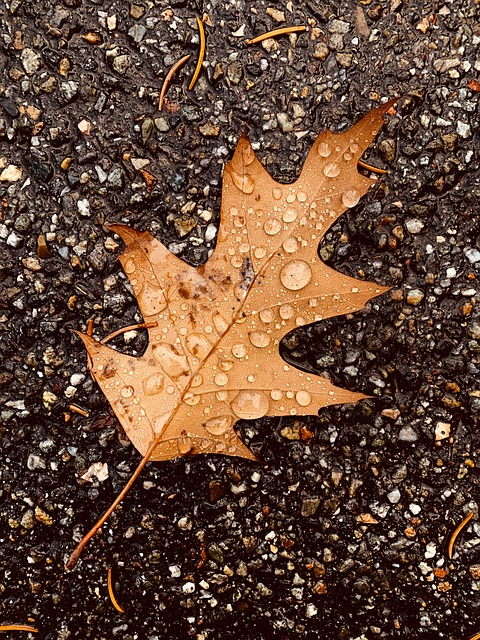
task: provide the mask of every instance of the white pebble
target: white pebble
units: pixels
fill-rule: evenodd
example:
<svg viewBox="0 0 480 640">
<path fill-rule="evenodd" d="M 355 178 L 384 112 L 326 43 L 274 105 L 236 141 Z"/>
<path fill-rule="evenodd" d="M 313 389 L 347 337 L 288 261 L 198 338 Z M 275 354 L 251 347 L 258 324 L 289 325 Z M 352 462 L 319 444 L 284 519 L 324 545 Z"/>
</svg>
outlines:
<svg viewBox="0 0 480 640">
<path fill-rule="evenodd" d="M 424 556 L 427 560 L 433 558 L 436 554 L 436 544 L 432 542 L 431 542 L 426 545 L 426 550 Z"/>
</svg>

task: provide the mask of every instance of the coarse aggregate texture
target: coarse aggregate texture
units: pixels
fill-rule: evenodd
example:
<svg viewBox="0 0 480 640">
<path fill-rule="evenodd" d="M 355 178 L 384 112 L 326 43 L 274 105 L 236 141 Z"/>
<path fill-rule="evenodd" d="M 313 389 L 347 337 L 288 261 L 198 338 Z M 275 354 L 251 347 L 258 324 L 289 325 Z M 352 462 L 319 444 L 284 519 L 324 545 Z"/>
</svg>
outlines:
<svg viewBox="0 0 480 640">
<path fill-rule="evenodd" d="M 32 623 L 40 633 L 10 635 L 54 640 L 280 638 L 367 640 L 384 638 L 467 639 L 480 631 L 480 524 L 478 520 L 480 423 L 479 196 L 480 5 L 475 1 L 351 0 L 187 2 L 180 0 L 5 0 L 0 6 L 0 546 L 0 624 Z M 264 464 L 213 456 L 151 464 L 69 574 L 63 564 L 75 544 L 112 502 L 140 460 L 119 430 L 105 398 L 89 377 L 83 346 L 70 329 L 84 330 L 92 316 L 96 338 L 142 319 L 117 258 L 122 242 L 103 228 L 106 221 L 120 221 L 150 231 L 190 264 L 202 264 L 214 246 L 220 205 L 222 169 L 246 128 L 262 161 L 277 181 L 293 181 L 315 137 L 325 127 L 342 132 L 381 101 L 394 96 L 401 98 L 368 156 L 368 163 L 389 169 L 375 188 L 329 230 L 319 255 L 336 270 L 393 287 L 361 312 L 300 329 L 285 338 L 281 351 L 289 362 L 329 377 L 337 385 L 373 396 L 357 405 L 323 409 L 317 419 L 271 419 L 239 424 L 240 434 Z M 207 57 L 193 92 L 187 89 L 199 50 L 195 16 L 206 14 Z M 276 27 L 306 24 L 308 32 L 248 46 L 244 40 Z M 145 348 L 146 332 L 137 331 L 115 339 L 116 347 L 135 356 Z M 169 85 L 163 112 L 157 110 L 161 85 L 171 65 L 190 52 L 191 58 Z M 452 530 L 472 511 L 474 515 L 457 540 L 451 560 L 446 550 Z M 126 613 L 116 612 L 107 594 L 107 567 L 112 567 L 115 594 Z M 102 480 L 81 478 L 92 465 Z M 73 403 L 89 414 L 87 418 L 69 408 Z"/>
</svg>

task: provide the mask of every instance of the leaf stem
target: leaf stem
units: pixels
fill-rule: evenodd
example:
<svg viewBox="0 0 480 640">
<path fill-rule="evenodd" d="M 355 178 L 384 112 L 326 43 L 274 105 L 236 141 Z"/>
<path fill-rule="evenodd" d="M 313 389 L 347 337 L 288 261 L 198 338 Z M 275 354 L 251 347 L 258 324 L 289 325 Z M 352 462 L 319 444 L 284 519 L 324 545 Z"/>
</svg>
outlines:
<svg viewBox="0 0 480 640">
<path fill-rule="evenodd" d="M 175 73 L 192 55 L 188 54 L 176 62 L 171 68 L 165 78 L 160 94 L 158 106 L 158 110 L 161 111 L 163 107 L 164 99 L 166 91 L 171 79 Z"/>
<path fill-rule="evenodd" d="M 168 424 L 163 428 L 157 435 L 127 483 L 121 492 L 112 504 L 100 519 L 96 523 L 88 533 L 83 537 L 69 557 L 68 561 L 65 565 L 65 570 L 72 570 L 75 566 L 82 552 L 92 538 L 102 526 L 125 496 L 141 472 L 144 467 L 151 457 L 155 449 L 160 442 L 163 436 L 165 428 Z"/>
<path fill-rule="evenodd" d="M 199 54 L 196 67 L 188 88 L 190 90 L 192 90 L 196 82 L 201 70 L 205 53 L 205 33 L 203 23 L 201 19 L 197 15 L 196 19 L 199 32 L 200 44 Z"/>
</svg>

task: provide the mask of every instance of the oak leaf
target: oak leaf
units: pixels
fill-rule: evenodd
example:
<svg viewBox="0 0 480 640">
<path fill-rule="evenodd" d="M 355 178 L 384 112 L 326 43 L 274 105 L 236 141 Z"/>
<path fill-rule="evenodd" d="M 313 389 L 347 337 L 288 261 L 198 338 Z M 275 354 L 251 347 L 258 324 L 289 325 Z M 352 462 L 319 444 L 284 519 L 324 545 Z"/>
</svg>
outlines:
<svg viewBox="0 0 480 640">
<path fill-rule="evenodd" d="M 216 248 L 206 264 L 197 268 L 187 265 L 151 235 L 116 223 L 108 227 L 122 238 L 126 246 L 120 258 L 148 327 L 149 345 L 141 358 L 123 354 L 81 333 L 89 355 L 92 374 L 107 398 L 129 438 L 144 457 L 150 449 L 150 460 L 163 460 L 189 454 L 214 453 L 256 459 L 233 430 L 237 419 L 256 419 L 268 416 L 317 414 L 319 408 L 334 404 L 355 402 L 366 396 L 333 386 L 327 379 L 293 368 L 280 357 L 279 344 L 285 334 L 299 326 L 362 309 L 371 298 L 385 292 L 388 288 L 345 276 L 324 264 L 318 256 L 318 245 L 328 229 L 345 210 L 356 205 L 374 181 L 358 173 L 357 163 L 382 126 L 383 118 L 391 103 L 373 110 L 349 130 L 337 135 L 328 130 L 317 136 L 298 179 L 292 184 L 278 184 L 259 162 L 246 135 L 241 136 L 232 160 L 225 166 L 220 224 Z"/>
</svg>

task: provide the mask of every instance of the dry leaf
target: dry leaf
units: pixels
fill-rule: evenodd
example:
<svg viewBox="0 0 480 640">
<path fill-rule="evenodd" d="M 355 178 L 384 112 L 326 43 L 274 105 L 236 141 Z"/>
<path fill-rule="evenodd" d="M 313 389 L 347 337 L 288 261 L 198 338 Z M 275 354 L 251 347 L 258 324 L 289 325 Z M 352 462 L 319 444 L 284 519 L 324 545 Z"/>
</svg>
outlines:
<svg viewBox="0 0 480 640">
<path fill-rule="evenodd" d="M 143 455 L 156 442 L 151 460 L 169 459 L 186 454 L 215 453 L 256 459 L 233 431 L 237 419 L 256 419 L 268 416 L 317 414 L 318 409 L 332 404 L 357 402 L 363 395 L 335 387 L 324 378 L 295 369 L 279 356 L 279 343 L 287 332 L 306 324 L 362 309 L 369 299 L 388 290 L 384 287 L 347 277 L 329 268 L 318 257 L 318 246 L 326 231 L 347 208 L 355 206 L 374 181 L 359 174 L 356 164 L 381 127 L 389 103 L 369 113 L 350 130 L 337 135 L 327 131 L 318 136 L 295 183 L 286 185 L 275 182 L 260 163 L 245 135 L 240 138 L 233 158 L 224 169 L 221 220 L 216 249 L 208 262 L 197 269 L 184 263 L 149 233 L 116 224 L 108 227 L 122 238 L 126 246 L 120 260 L 132 286 L 145 321 L 157 324 L 148 329 L 149 345 L 141 358 L 122 354 L 86 335 L 81 335 L 91 359 L 92 374 L 107 397 L 130 440 Z"/>
</svg>

